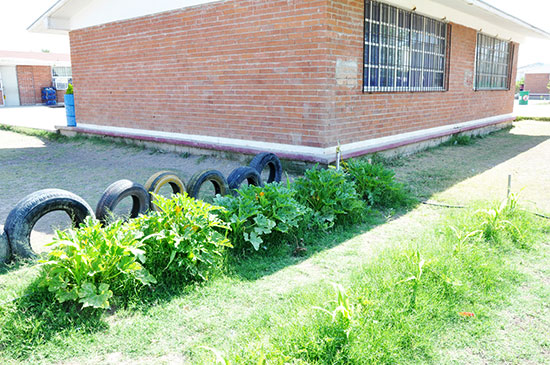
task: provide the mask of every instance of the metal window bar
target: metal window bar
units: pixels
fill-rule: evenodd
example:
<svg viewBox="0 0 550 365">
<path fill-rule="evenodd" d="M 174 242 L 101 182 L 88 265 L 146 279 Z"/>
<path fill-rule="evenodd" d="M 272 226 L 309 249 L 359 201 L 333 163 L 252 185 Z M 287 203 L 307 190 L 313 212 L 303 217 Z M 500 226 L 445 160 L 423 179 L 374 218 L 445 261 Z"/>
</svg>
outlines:
<svg viewBox="0 0 550 365">
<path fill-rule="evenodd" d="M 446 23 L 389 5 L 370 0 L 365 0 L 364 86 L 364 92 L 409 91 L 444 91 L 447 86 L 448 52 L 447 47 L 448 27 Z"/>
<path fill-rule="evenodd" d="M 506 41 L 501 40 L 495 37 L 491 37 L 478 32 L 477 38 L 476 53 L 476 57 L 474 85 L 475 90 L 507 90 L 510 88 L 511 66 L 511 43 Z"/>
<path fill-rule="evenodd" d="M 72 77 L 72 69 L 71 67 L 59 66 L 55 66 L 53 67 L 52 68 L 52 77 Z"/>
</svg>

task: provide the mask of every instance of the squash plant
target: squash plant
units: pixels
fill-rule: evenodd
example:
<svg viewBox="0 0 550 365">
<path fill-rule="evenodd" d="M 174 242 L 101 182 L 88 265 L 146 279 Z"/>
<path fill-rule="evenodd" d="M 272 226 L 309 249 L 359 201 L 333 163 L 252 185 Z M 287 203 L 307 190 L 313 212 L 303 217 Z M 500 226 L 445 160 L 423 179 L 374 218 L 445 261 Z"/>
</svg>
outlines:
<svg viewBox="0 0 550 365">
<path fill-rule="evenodd" d="M 208 280 L 213 273 L 220 270 L 223 262 L 223 254 L 225 247 L 232 247 L 224 232 L 229 229 L 228 225 L 215 215 L 214 212 L 223 209 L 190 197 L 185 193 L 173 195 L 170 199 L 153 193 L 154 203 L 159 209 L 158 211 L 150 211 L 147 215 L 139 217 L 133 221 L 134 228 L 144 233 L 143 243 L 147 258 L 145 266 L 157 279 L 167 285 L 180 284 L 200 280 Z"/>
<path fill-rule="evenodd" d="M 219 196 L 215 198 L 215 203 L 223 207 L 218 213 L 231 227 L 229 234 L 230 239 L 235 249 L 246 252 L 253 248 L 256 252 L 262 248 L 267 249 L 270 244 L 281 242 L 281 238 L 298 228 L 308 210 L 294 198 L 297 192 L 280 183 L 270 183 L 262 187 L 246 185 L 237 190 L 238 196 Z"/>
<path fill-rule="evenodd" d="M 139 287 L 157 282 L 142 265 L 145 260 L 143 245 L 140 241 L 142 233 L 132 229 L 121 221 L 117 221 L 106 227 L 102 227 L 101 223 L 94 218 L 88 217 L 80 228 L 56 232 L 53 242 L 48 245 L 54 248 L 48 254 L 46 259 L 41 261 L 43 265 L 43 283 L 59 302 L 71 301 L 80 303 L 82 307 L 109 308 L 109 301 L 113 296 L 122 294 Z"/>
</svg>

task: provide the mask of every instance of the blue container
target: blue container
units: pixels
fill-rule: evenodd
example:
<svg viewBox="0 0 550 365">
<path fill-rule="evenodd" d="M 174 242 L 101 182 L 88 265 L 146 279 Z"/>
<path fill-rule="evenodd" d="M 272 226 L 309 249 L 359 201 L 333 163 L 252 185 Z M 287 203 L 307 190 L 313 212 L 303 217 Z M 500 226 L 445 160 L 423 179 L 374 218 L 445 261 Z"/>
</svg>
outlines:
<svg viewBox="0 0 550 365">
<path fill-rule="evenodd" d="M 41 93 L 41 97 L 43 102 L 47 105 L 56 105 L 56 91 L 54 88 L 50 87 L 45 87 L 47 88 L 42 88 Z"/>
<path fill-rule="evenodd" d="M 64 97 L 64 101 L 67 119 L 67 126 L 72 127 L 76 127 L 75 109 L 74 104 L 74 94 L 66 94 Z"/>
</svg>

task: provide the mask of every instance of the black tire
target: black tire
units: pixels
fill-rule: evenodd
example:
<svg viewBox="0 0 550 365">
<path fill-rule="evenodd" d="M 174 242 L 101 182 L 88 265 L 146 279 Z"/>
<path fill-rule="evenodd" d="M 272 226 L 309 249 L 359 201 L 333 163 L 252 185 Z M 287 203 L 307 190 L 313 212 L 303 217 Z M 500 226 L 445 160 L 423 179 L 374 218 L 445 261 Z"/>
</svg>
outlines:
<svg viewBox="0 0 550 365">
<path fill-rule="evenodd" d="M 104 192 L 99 201 L 96 210 L 96 218 L 105 224 L 109 223 L 108 221 L 114 209 L 125 197 L 132 197 L 132 207 L 129 219 L 130 218 L 135 218 L 144 213 L 148 210 L 150 203 L 149 194 L 142 185 L 129 180 L 123 179 L 124 180 L 119 180 L 110 185 Z"/>
<path fill-rule="evenodd" d="M 241 184 L 245 181 L 247 181 L 249 185 L 259 186 L 263 186 L 261 179 L 261 177 L 257 170 L 249 166 L 242 166 L 237 168 L 229 175 L 227 179 L 230 190 L 235 190 L 239 188 Z"/>
<path fill-rule="evenodd" d="M 0 233 L 0 265 L 6 263 L 11 257 L 11 250 L 6 233 L 5 234 L 5 230 Z"/>
<path fill-rule="evenodd" d="M 53 211 L 65 211 L 70 217 L 74 225 L 77 226 L 84 221 L 87 216 L 93 216 L 94 214 L 90 206 L 80 197 L 70 192 L 59 189 L 45 189 L 30 194 L 18 202 L 9 214 L 6 220 L 4 229 L 6 233 L 13 254 L 25 258 L 35 256 L 30 243 L 30 236 L 35 223 L 43 216 Z"/>
<path fill-rule="evenodd" d="M 169 184 L 172 190 L 173 194 L 183 194 L 186 190 L 184 183 L 174 172 L 166 171 L 161 171 L 156 173 L 149 178 L 144 186 L 148 193 L 152 193 L 159 194 L 160 189 L 167 184 Z M 157 206 L 153 202 L 153 198 L 154 197 L 150 196 L 150 210 L 158 210 Z"/>
<path fill-rule="evenodd" d="M 205 170 L 197 173 L 192 176 L 188 183 L 187 191 L 189 196 L 197 199 L 201 188 L 204 183 L 209 182 L 213 184 L 215 190 L 215 194 L 225 195 L 228 193 L 229 189 L 227 181 L 221 172 L 214 170 Z"/>
<path fill-rule="evenodd" d="M 282 172 L 283 172 L 281 163 L 278 157 L 274 154 L 265 152 L 266 153 L 261 153 L 255 156 L 250 163 L 249 166 L 253 168 L 261 175 L 263 170 L 267 167 L 269 167 L 269 176 L 266 182 L 268 183 L 275 182 L 280 182 L 282 178 Z"/>
</svg>

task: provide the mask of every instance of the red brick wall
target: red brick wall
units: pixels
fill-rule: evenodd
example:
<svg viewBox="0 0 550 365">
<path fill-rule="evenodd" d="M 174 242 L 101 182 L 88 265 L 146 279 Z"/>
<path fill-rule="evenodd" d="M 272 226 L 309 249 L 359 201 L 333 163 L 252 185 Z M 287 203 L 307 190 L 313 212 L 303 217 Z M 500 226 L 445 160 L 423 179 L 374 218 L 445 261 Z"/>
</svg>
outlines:
<svg viewBox="0 0 550 365">
<path fill-rule="evenodd" d="M 550 73 L 543 73 L 531 74 L 527 73 L 525 76 L 525 90 L 534 93 L 542 93 L 546 94 L 550 93 L 550 92 L 547 86 L 550 80 Z"/>
<path fill-rule="evenodd" d="M 513 89 L 509 91 L 473 91 L 473 85 L 476 39 L 476 30 L 452 24 L 448 91 L 442 92 L 369 93 L 362 93 L 363 84 L 362 80 L 363 48 L 364 0 L 331 0 L 329 9 L 330 53 L 329 57 L 334 65 L 339 61 L 347 61 L 357 65 L 355 83 L 351 84 L 338 85 L 338 79 L 333 91 L 334 97 L 331 104 L 329 123 L 327 130 L 327 145 L 336 145 L 336 142 L 346 143 L 468 121 L 509 113 L 513 112 Z M 515 79 L 518 46 L 515 52 L 512 80 Z"/>
<path fill-rule="evenodd" d="M 362 94 L 363 30 L 363 0 L 231 0 L 78 30 L 70 33 L 77 122 L 102 125 L 125 127 L 322 147 L 351 142 L 509 113 L 513 107 L 513 91 L 473 91 L 473 79 L 476 31 L 456 24 L 452 30 L 448 92 Z"/>
<path fill-rule="evenodd" d="M 77 122 L 159 130 L 164 131 L 317 146 L 323 146 L 323 124 L 327 114 L 330 62 L 326 59 L 327 43 L 324 21 L 327 0 L 234 0 L 214 3 L 161 14 L 74 31 L 70 35 Z"/>
<path fill-rule="evenodd" d="M 42 103 L 41 96 L 41 89 L 44 87 L 48 87 L 52 85 L 51 66 L 30 66 L 18 65 L 16 69 L 19 88 L 20 105 L 33 105 Z"/>
</svg>

